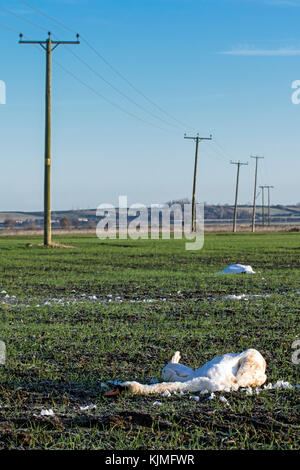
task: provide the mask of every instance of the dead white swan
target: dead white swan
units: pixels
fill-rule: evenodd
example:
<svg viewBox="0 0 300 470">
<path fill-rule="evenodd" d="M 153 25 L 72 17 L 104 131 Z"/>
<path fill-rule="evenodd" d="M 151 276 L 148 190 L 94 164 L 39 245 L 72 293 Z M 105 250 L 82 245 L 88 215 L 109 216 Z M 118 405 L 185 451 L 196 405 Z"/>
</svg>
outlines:
<svg viewBox="0 0 300 470">
<path fill-rule="evenodd" d="M 126 389 L 135 394 L 161 394 L 167 391 L 172 392 L 176 391 L 193 392 L 197 392 L 205 390 L 211 391 L 236 390 L 241 387 L 256 386 L 260 386 L 265 383 L 267 377 L 265 374 L 266 362 L 262 355 L 255 349 L 249 349 L 237 354 L 230 353 L 215 358 L 196 370 L 179 363 L 180 357 L 180 352 L 178 351 L 174 354 L 171 360 L 162 370 L 162 377 L 164 382 L 156 384 L 146 385 L 133 381 L 124 382 L 113 391 L 106 393 L 109 396 L 118 394 L 121 390 Z"/>
<path fill-rule="evenodd" d="M 218 274 L 236 274 L 243 273 L 250 274 L 254 274 L 255 272 L 250 265 L 249 265 L 234 264 L 227 267 L 223 270 L 217 273 Z"/>
</svg>

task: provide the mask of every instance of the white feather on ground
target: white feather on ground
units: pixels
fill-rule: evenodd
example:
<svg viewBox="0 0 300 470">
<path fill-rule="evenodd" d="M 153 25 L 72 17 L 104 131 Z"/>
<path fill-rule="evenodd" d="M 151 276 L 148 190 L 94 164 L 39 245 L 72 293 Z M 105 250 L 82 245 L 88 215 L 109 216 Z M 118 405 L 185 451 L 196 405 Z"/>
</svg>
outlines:
<svg viewBox="0 0 300 470">
<path fill-rule="evenodd" d="M 222 298 L 224 300 L 248 300 L 252 298 L 265 298 L 270 297 L 270 294 L 240 294 L 238 295 L 229 295 Z"/>
<path fill-rule="evenodd" d="M 46 410 L 41 410 L 40 415 L 43 416 L 54 416 L 54 411 L 51 409 L 44 409 Z"/>
</svg>

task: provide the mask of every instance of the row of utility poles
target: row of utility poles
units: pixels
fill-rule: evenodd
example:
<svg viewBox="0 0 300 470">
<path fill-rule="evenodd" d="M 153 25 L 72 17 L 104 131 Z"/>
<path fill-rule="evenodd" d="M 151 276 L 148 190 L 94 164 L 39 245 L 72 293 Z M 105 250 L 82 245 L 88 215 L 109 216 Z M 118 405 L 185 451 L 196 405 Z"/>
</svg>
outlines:
<svg viewBox="0 0 300 470">
<path fill-rule="evenodd" d="M 51 246 L 52 242 L 51 227 L 51 193 L 50 189 L 51 173 L 50 175 L 51 167 L 51 97 L 52 81 L 51 77 L 52 65 L 52 52 L 60 45 L 76 45 L 80 44 L 79 35 L 76 35 L 76 41 L 58 41 L 52 40 L 50 31 L 46 40 L 23 40 L 23 36 L 21 33 L 19 43 L 22 44 L 40 45 L 46 52 L 46 80 L 45 103 L 45 136 L 44 175 L 44 246 Z M 212 140 L 212 136 L 208 137 L 200 137 L 199 135 L 188 137 L 185 133 L 184 138 L 194 140 L 196 144 L 195 155 L 192 200 L 192 232 L 196 232 L 196 186 L 198 158 L 199 142 L 206 140 Z M 230 163 L 237 165 L 236 191 L 235 196 L 235 203 L 233 225 L 233 231 L 236 231 L 238 193 L 240 166 L 247 165 L 249 163 L 235 162 Z M 252 231 L 255 231 L 256 196 L 257 186 L 257 165 L 258 159 L 263 157 L 255 156 L 256 161 L 254 195 L 252 225 Z M 270 190 L 273 186 L 266 186 L 259 186 L 262 190 L 263 206 L 263 226 L 264 224 L 264 189 L 268 188 L 268 220 L 270 225 Z"/>
<path fill-rule="evenodd" d="M 262 223 L 263 227 L 265 225 L 265 221 L 264 208 L 265 207 L 264 200 L 264 189 L 267 189 L 268 191 L 268 226 L 270 226 L 270 219 L 271 221 L 270 212 L 270 189 L 275 187 L 273 186 L 267 185 L 263 185 L 261 186 L 260 186 L 262 194 Z"/>
<path fill-rule="evenodd" d="M 193 180 L 192 203 L 192 225 L 191 223 L 192 232 L 196 232 L 196 186 L 197 172 L 198 158 L 199 142 L 206 140 L 212 140 L 212 136 L 208 137 L 200 137 L 199 135 L 188 137 L 185 133 L 184 138 L 194 140 L 196 144 L 195 153 L 194 173 Z M 240 171 L 240 166 L 247 166 L 248 162 L 244 163 L 240 161 L 235 162 L 231 161 L 231 164 L 237 165 L 236 187 L 235 196 L 234 212 L 233 221 L 233 232 L 236 232 L 237 228 L 237 220 L 238 198 L 239 181 Z M 256 211 L 257 189 L 258 160 L 265 157 L 253 156 L 250 157 L 256 160 L 255 165 L 254 193 L 253 203 L 252 220 L 252 232 L 255 232 L 256 220 Z M 264 210 L 265 206 L 264 201 L 264 189 L 268 189 L 268 225 L 270 226 L 271 221 L 270 212 L 270 189 L 275 187 L 270 185 L 258 186 L 261 188 L 262 196 L 262 226 L 265 226 L 265 215 Z"/>
<path fill-rule="evenodd" d="M 255 165 L 254 193 L 253 201 L 252 224 L 252 232 L 255 232 L 256 218 L 256 211 L 257 189 L 257 182 L 258 164 L 258 160 L 265 157 L 254 156 L 249 157 L 256 160 Z M 264 189 L 268 189 L 268 227 L 271 223 L 270 208 L 270 189 L 275 187 L 270 185 L 262 185 L 258 187 L 260 187 L 262 195 L 262 226 L 265 227 L 265 215 L 264 211 L 265 207 L 264 196 Z M 233 232 L 236 232 L 237 208 L 238 193 L 239 177 L 240 165 L 248 165 L 248 163 L 243 163 L 239 161 L 237 162 L 230 162 L 237 165 L 237 175 L 236 184 L 235 203 L 233 224 Z"/>
</svg>

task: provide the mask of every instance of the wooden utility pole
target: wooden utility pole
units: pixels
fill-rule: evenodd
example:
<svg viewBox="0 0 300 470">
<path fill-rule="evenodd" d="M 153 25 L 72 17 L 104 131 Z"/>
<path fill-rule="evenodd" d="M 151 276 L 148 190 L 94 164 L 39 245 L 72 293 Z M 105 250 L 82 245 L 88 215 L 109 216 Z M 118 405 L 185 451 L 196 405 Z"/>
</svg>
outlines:
<svg viewBox="0 0 300 470">
<path fill-rule="evenodd" d="M 208 137 L 200 137 L 198 133 L 197 136 L 193 137 L 188 137 L 185 133 L 184 138 L 186 139 L 190 139 L 195 141 L 196 143 L 195 154 L 194 173 L 193 182 L 192 203 L 192 227 L 191 225 L 192 232 L 196 232 L 196 186 L 197 172 L 198 158 L 198 154 L 199 142 L 203 141 L 204 140 L 212 140 L 212 136 Z"/>
<path fill-rule="evenodd" d="M 253 209 L 252 220 L 252 232 L 255 232 L 255 227 L 256 209 L 256 200 L 257 196 L 256 192 L 257 190 L 257 177 L 258 163 L 258 159 L 263 159 L 264 157 L 255 156 L 251 156 L 250 158 L 254 158 L 256 159 L 255 172 L 254 191 Z"/>
<path fill-rule="evenodd" d="M 21 33 L 19 43 L 22 44 L 39 44 L 46 52 L 46 81 L 45 104 L 45 141 L 44 170 L 44 246 L 50 246 L 52 242 L 51 231 L 51 93 L 52 85 L 51 81 L 52 61 L 52 53 L 55 48 L 62 44 L 80 44 L 79 39 L 79 35 L 77 34 L 77 41 L 53 41 L 51 38 L 51 34 L 49 31 L 48 35 L 48 39 L 44 41 L 24 41 Z"/>
<path fill-rule="evenodd" d="M 239 180 L 240 166 L 243 165 L 248 165 L 248 161 L 247 163 L 243 163 L 239 161 L 238 162 L 234 162 L 232 161 L 229 163 L 237 165 L 237 172 L 236 183 L 235 202 L 234 214 L 233 223 L 233 232 L 236 232 L 237 210 L 238 194 Z"/>
<path fill-rule="evenodd" d="M 264 189 L 268 186 L 264 185 L 260 185 L 262 186 L 258 186 L 261 188 L 262 194 L 262 225 L 264 228 L 265 224 L 265 220 L 264 205 Z"/>
<path fill-rule="evenodd" d="M 262 225 L 264 228 L 264 221 L 265 223 L 264 218 L 264 186 L 260 186 L 262 195 Z"/>
<path fill-rule="evenodd" d="M 272 225 L 271 224 L 270 207 L 270 189 L 275 187 L 273 186 L 266 185 L 265 187 L 268 189 L 268 226 Z"/>
</svg>

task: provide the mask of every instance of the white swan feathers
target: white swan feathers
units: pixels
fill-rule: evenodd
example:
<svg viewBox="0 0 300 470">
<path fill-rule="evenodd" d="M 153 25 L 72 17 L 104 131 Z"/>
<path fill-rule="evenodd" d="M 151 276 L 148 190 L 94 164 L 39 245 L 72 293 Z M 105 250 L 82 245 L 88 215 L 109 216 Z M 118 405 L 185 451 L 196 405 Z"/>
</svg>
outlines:
<svg viewBox="0 0 300 470">
<path fill-rule="evenodd" d="M 254 386 L 260 386 L 266 381 L 267 377 L 265 373 L 266 367 L 266 362 L 262 355 L 256 349 L 248 349 L 240 353 L 229 353 L 215 358 L 205 364 L 196 370 L 179 363 L 180 359 L 180 351 L 175 352 L 171 360 L 162 370 L 162 377 L 165 382 L 151 385 L 146 385 L 131 381 L 122 383 L 124 388 L 129 389 L 130 393 L 147 395 L 149 394 L 162 393 L 166 391 L 187 391 L 194 392 L 206 390 L 211 391 L 232 390 L 236 390 L 241 387 Z"/>
</svg>

